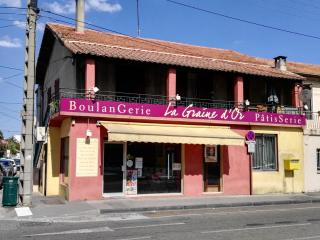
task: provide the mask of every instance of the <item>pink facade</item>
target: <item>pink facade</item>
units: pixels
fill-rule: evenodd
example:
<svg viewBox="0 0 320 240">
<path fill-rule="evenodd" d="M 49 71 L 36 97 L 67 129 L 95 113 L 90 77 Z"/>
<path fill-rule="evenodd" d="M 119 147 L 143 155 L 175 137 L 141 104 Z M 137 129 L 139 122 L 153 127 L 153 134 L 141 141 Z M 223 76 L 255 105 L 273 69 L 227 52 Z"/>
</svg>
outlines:
<svg viewBox="0 0 320 240">
<path fill-rule="evenodd" d="M 247 150 L 245 146 L 223 146 L 223 187 L 223 193 L 227 195 L 245 195 L 250 194 L 250 184 L 249 177 L 250 179 L 249 170 L 249 157 L 247 153 Z"/>
<path fill-rule="evenodd" d="M 71 128 L 70 135 L 70 160 L 69 167 L 70 165 L 69 174 L 69 190 L 68 188 L 69 201 L 84 200 L 93 200 L 102 198 L 102 186 L 103 180 L 101 171 L 103 162 L 102 160 L 103 154 L 103 139 L 105 135 L 104 129 L 96 125 L 96 119 L 86 119 L 76 118 L 75 123 Z M 77 151 L 76 146 L 77 142 L 77 138 L 86 138 L 86 133 L 87 129 L 92 130 L 92 138 L 98 138 L 99 142 L 98 157 L 98 167 L 99 165 L 98 173 L 96 177 L 76 177 L 76 153 Z"/>
<path fill-rule="evenodd" d="M 67 197 L 69 201 L 102 199 L 103 195 L 103 184 L 109 179 L 104 179 L 104 140 L 107 135 L 106 129 L 97 125 L 97 120 L 149 122 L 154 122 L 165 124 L 171 123 L 215 125 L 231 126 L 231 129 L 245 138 L 246 133 L 250 130 L 250 125 L 268 125 L 292 127 L 300 127 L 305 124 L 305 117 L 297 114 L 289 114 L 247 111 L 238 105 L 231 109 L 216 108 L 202 108 L 191 105 L 187 106 L 177 106 L 173 100 L 166 105 L 134 102 L 125 102 L 106 100 L 96 100 L 92 89 L 96 86 L 95 65 L 95 60 L 87 59 L 85 63 L 85 89 L 90 92 L 89 96 L 81 99 L 65 98 L 60 100 L 59 116 L 60 120 L 67 117 L 72 117 L 76 123 L 71 126 L 70 135 L 69 180 Z M 204 169 L 204 145 L 199 144 L 193 145 L 187 144 L 183 146 L 184 151 L 182 161 L 182 192 L 183 196 L 200 196 L 206 191 L 219 192 L 226 195 L 245 195 L 250 194 L 250 159 L 245 145 L 241 146 L 220 145 L 220 185 L 217 190 L 205 190 L 204 176 L 206 177 Z M 89 177 L 82 177 L 76 176 L 77 138 L 85 139 L 87 130 L 92 130 L 92 138 L 97 138 L 99 142 L 97 176 Z M 177 82 L 176 69 L 169 68 L 167 74 L 166 88 L 167 100 L 175 99 L 177 92 L 176 88 Z M 244 103 L 244 84 L 243 77 L 237 76 L 234 81 L 234 101 L 238 103 Z M 299 97 L 302 87 L 296 84 L 293 89 L 294 93 L 292 99 L 295 107 L 302 107 Z"/>
<path fill-rule="evenodd" d="M 293 91 L 292 96 L 292 105 L 295 107 L 302 107 L 303 104 L 301 100 L 300 101 L 300 97 L 302 90 L 302 86 L 300 84 L 296 84 L 293 86 L 292 93 Z"/>
<path fill-rule="evenodd" d="M 168 68 L 167 83 L 167 95 L 169 98 L 170 99 L 175 98 L 176 94 L 176 69 L 172 68 L 170 68 L 169 70 Z"/>
<path fill-rule="evenodd" d="M 185 170 L 183 180 L 184 178 L 184 195 L 189 196 L 197 196 L 203 193 L 203 146 L 201 145 L 185 145 Z"/>
<path fill-rule="evenodd" d="M 238 75 L 235 79 L 234 88 L 234 101 L 238 103 L 243 103 L 244 101 L 244 92 L 243 77 L 239 76 Z"/>
<path fill-rule="evenodd" d="M 91 59 L 87 59 L 85 65 L 86 70 L 85 73 L 85 89 L 88 90 L 93 90 L 93 89 L 95 86 L 95 60 Z"/>
</svg>

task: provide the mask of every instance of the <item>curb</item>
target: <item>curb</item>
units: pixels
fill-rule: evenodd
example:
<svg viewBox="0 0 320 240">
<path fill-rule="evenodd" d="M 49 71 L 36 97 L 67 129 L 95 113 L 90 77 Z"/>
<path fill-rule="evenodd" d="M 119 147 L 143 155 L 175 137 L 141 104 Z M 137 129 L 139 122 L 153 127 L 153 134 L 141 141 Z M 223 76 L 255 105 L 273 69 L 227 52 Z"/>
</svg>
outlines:
<svg viewBox="0 0 320 240">
<path fill-rule="evenodd" d="M 187 210 L 196 209 L 217 208 L 240 207 L 260 206 L 277 205 L 293 204 L 314 203 L 320 203 L 320 198 L 316 198 L 318 199 L 300 199 L 290 200 L 268 201 L 260 201 L 229 203 L 220 203 L 206 204 L 184 205 L 170 206 L 148 207 L 129 208 L 109 209 L 100 209 L 100 214 L 116 213 L 137 212 L 163 211 L 168 210 Z"/>
</svg>

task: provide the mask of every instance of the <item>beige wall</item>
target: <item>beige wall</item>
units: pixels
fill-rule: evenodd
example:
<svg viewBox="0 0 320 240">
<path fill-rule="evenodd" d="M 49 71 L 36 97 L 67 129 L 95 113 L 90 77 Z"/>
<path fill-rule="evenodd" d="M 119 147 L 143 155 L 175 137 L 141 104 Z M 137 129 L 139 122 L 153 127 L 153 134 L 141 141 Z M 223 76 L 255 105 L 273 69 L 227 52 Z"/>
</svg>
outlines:
<svg viewBox="0 0 320 240">
<path fill-rule="evenodd" d="M 47 183 L 46 190 L 47 196 L 54 195 L 58 195 L 61 193 L 60 184 L 59 177 L 60 179 L 60 148 L 61 138 L 68 136 L 70 131 L 71 121 L 71 117 L 63 121 L 60 127 L 48 127 L 48 137 L 47 160 L 47 165 L 46 163 L 47 170 Z"/>
<path fill-rule="evenodd" d="M 304 185 L 304 177 L 303 146 L 303 133 L 302 129 L 294 128 L 256 127 L 252 127 L 252 130 L 257 133 L 273 134 L 277 134 L 278 145 L 278 171 L 253 171 L 252 183 L 253 189 L 253 194 L 275 193 L 279 193 L 302 192 Z M 284 167 L 284 159 L 299 159 L 301 162 L 301 170 L 295 170 L 292 177 L 292 172 L 285 172 Z"/>
</svg>

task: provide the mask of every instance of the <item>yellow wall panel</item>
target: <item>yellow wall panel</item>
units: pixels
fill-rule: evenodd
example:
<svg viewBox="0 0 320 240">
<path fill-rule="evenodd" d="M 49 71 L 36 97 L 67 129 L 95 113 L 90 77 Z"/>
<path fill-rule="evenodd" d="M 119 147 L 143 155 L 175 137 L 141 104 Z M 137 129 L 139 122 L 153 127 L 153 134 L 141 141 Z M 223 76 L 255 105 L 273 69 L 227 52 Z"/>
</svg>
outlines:
<svg viewBox="0 0 320 240">
<path fill-rule="evenodd" d="M 252 181 L 253 193 L 256 194 L 275 193 L 279 193 L 302 192 L 304 184 L 304 173 L 303 150 L 303 133 L 302 129 L 296 128 L 286 128 L 278 127 L 280 128 L 270 127 L 252 127 L 252 129 L 255 133 L 270 134 L 276 134 L 278 143 L 277 145 L 278 149 L 278 171 L 253 171 Z M 299 159 L 301 162 L 301 169 L 293 171 L 284 171 L 284 159 Z"/>
</svg>

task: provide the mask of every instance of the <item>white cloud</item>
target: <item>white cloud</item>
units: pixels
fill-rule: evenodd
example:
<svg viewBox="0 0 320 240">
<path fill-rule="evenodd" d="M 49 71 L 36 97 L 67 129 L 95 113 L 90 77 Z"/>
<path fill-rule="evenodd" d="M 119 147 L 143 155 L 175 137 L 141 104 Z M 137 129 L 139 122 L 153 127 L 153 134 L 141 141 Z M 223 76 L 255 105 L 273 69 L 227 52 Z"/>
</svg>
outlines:
<svg viewBox="0 0 320 240">
<path fill-rule="evenodd" d="M 58 14 L 70 14 L 75 12 L 75 1 L 69 1 L 66 3 L 62 3 L 55 1 L 51 3 L 46 3 L 45 6 L 46 7 L 51 11 Z"/>
<path fill-rule="evenodd" d="M 21 0 L 0 0 L 0 5 L 2 5 L 10 7 L 21 7 Z"/>
<path fill-rule="evenodd" d="M 121 11 L 122 9 L 121 5 L 117 3 L 113 4 L 109 3 L 108 0 L 88 0 L 86 3 L 88 7 L 88 9 L 92 9 L 96 11 L 108 12 L 111 13 Z"/>
<path fill-rule="evenodd" d="M 0 47 L 11 48 L 20 48 L 22 46 L 21 41 L 20 39 L 16 38 L 10 38 L 9 36 L 5 36 L 1 38 L 0 39 Z"/>
<path fill-rule="evenodd" d="M 109 0 L 86 0 L 85 3 L 85 10 L 88 11 L 92 10 L 95 11 L 105 12 L 112 13 L 117 12 L 122 10 L 121 4 L 117 3 L 109 3 Z M 47 9 L 55 13 L 60 14 L 71 14 L 75 13 L 75 1 L 73 0 L 67 0 L 63 1 L 55 1 L 51 3 L 46 3 L 45 6 Z"/>
<path fill-rule="evenodd" d="M 17 20 L 13 21 L 13 24 L 17 27 L 22 29 L 26 29 L 26 22 Z M 45 25 L 44 23 L 38 22 L 37 23 L 37 30 L 42 32 L 43 30 L 44 32 Z"/>
<path fill-rule="evenodd" d="M 17 20 L 16 20 L 12 22 L 14 23 L 13 24 L 17 27 L 23 29 L 27 28 L 26 27 L 26 22 Z"/>
</svg>

